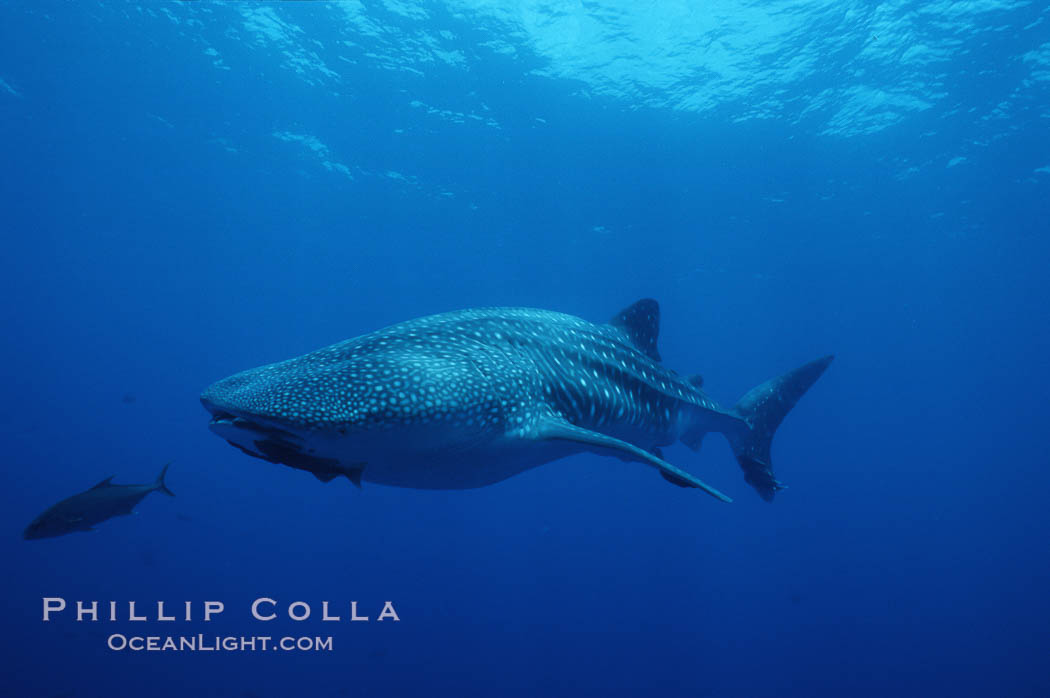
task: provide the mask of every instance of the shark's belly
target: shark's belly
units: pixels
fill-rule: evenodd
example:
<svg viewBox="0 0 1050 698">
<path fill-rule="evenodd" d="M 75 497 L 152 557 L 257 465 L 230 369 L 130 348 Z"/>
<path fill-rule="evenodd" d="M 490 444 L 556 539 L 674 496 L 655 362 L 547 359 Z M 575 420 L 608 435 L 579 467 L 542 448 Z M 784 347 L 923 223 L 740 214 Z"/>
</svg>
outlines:
<svg viewBox="0 0 1050 698">
<path fill-rule="evenodd" d="M 551 442 L 547 443 L 525 443 L 515 439 L 502 437 L 489 441 L 453 447 L 432 447 L 389 449 L 382 456 L 369 460 L 362 469 L 361 476 L 362 481 L 391 486 L 424 489 L 446 489 L 453 490 L 478 488 L 497 483 L 529 469 L 578 452 L 574 445 Z"/>
<path fill-rule="evenodd" d="M 424 489 L 473 489 L 497 483 L 532 468 L 588 450 L 581 444 L 563 440 L 532 439 L 505 428 L 506 421 L 496 428 L 457 428 L 444 424 L 377 432 L 369 436 L 330 440 L 309 445 L 317 455 L 337 461 L 346 468 L 360 468 L 361 481 L 391 486 Z M 643 425 L 626 422 L 604 424 L 600 431 L 648 450 L 674 441 L 674 433 L 646 429 Z"/>
</svg>

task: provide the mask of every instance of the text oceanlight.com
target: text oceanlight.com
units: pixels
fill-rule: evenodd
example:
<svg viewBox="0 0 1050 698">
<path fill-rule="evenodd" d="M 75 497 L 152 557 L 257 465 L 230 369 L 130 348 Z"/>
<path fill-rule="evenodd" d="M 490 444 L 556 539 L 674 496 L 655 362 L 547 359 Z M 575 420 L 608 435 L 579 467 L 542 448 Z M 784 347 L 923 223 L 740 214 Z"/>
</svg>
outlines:
<svg viewBox="0 0 1050 698">
<path fill-rule="evenodd" d="M 110 650 L 119 651 L 222 651 L 227 652 L 250 651 L 333 651 L 333 640 L 331 636 L 300 637 L 242 636 L 208 636 L 201 634 L 190 636 L 126 636 L 115 632 L 107 638 L 107 645 Z"/>
</svg>

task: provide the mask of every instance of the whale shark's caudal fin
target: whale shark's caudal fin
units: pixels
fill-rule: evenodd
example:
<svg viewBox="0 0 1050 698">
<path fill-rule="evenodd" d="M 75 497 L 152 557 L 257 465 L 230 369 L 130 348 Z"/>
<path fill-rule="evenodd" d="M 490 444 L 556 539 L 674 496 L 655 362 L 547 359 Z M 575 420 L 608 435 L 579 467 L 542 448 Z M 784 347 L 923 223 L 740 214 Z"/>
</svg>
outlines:
<svg viewBox="0 0 1050 698">
<path fill-rule="evenodd" d="M 785 487 L 774 477 L 770 456 L 771 443 L 774 434 L 784 417 L 804 394 L 823 373 L 834 357 L 829 355 L 808 363 L 779 377 L 770 380 L 754 388 L 744 395 L 733 408 L 733 412 L 747 421 L 750 427 L 730 435 L 730 441 L 734 454 L 745 474 L 745 479 L 765 501 L 772 501 L 776 492 Z"/>
</svg>

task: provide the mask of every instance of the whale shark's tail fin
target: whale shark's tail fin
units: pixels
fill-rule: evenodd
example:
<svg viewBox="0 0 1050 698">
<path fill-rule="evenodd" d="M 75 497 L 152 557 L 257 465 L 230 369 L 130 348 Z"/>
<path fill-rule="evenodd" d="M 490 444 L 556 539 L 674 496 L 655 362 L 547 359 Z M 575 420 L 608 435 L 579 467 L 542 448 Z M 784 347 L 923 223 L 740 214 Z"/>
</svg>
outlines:
<svg viewBox="0 0 1050 698">
<path fill-rule="evenodd" d="M 770 456 L 771 443 L 774 434 L 784 417 L 804 394 L 823 373 L 834 357 L 830 355 L 813 361 L 758 386 L 746 393 L 733 408 L 733 412 L 747 421 L 749 428 L 730 435 L 730 441 L 734 454 L 744 472 L 746 481 L 767 501 L 772 501 L 776 492 L 785 487 L 774 476 Z"/>
</svg>

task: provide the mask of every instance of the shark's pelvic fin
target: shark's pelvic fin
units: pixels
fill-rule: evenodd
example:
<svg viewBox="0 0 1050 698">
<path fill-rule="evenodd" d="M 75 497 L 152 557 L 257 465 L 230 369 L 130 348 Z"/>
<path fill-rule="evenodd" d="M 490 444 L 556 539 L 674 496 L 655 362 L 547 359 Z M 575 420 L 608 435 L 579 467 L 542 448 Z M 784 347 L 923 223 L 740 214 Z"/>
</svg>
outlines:
<svg viewBox="0 0 1050 698">
<path fill-rule="evenodd" d="M 530 437 L 540 440 L 561 440 L 575 442 L 587 446 L 589 450 L 600 453 L 616 455 L 632 461 L 644 463 L 658 468 L 665 478 L 676 484 L 702 489 L 713 497 L 725 502 L 732 502 L 732 499 L 694 476 L 681 470 L 654 454 L 646 451 L 630 443 L 601 433 L 588 430 L 552 416 L 543 418 L 537 424 Z"/>
<path fill-rule="evenodd" d="M 323 483 L 327 483 L 333 480 L 340 474 L 335 471 L 330 470 L 326 471 L 309 471 L 318 480 Z"/>
<path fill-rule="evenodd" d="M 687 488 L 693 488 L 694 486 L 691 482 L 673 474 L 669 474 L 668 471 L 661 469 L 659 471 L 662 478 L 671 483 L 677 486 Z M 662 460 L 664 459 L 662 449 L 658 447 L 653 447 L 648 451 L 653 455 Z"/>
<path fill-rule="evenodd" d="M 356 487 L 361 488 L 361 480 L 362 468 L 358 467 L 357 468 L 337 466 L 330 469 L 308 470 L 315 478 L 323 483 L 328 483 L 340 476 L 344 476 L 353 483 Z"/>
</svg>

